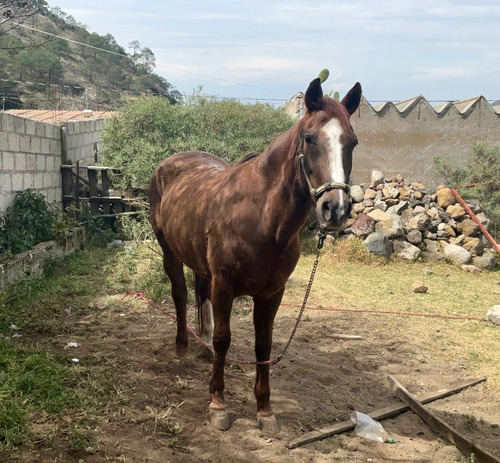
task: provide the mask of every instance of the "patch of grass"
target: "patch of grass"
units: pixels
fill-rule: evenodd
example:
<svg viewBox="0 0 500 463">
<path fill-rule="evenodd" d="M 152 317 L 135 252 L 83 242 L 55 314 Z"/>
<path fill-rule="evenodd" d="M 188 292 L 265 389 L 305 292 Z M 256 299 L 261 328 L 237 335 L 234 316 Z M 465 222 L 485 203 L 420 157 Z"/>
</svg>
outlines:
<svg viewBox="0 0 500 463">
<path fill-rule="evenodd" d="M 362 252 L 353 239 L 322 251 L 317 272 L 307 306 L 339 309 L 383 311 L 459 317 L 474 317 L 484 319 L 489 308 L 498 303 L 498 288 L 499 272 L 485 272 L 473 275 L 447 263 L 412 263 L 396 260 L 386 263 L 384 258 L 365 262 Z M 470 375 L 485 376 L 491 389 L 500 393 L 500 372 L 497 367 L 500 362 L 500 354 L 498 347 L 499 328 L 483 321 L 420 317 L 391 314 L 360 313 L 356 317 L 357 322 L 351 334 L 360 334 L 370 329 L 374 335 L 386 336 L 390 333 L 407 340 L 407 346 L 422 346 L 427 363 L 432 356 L 445 361 L 453 359 L 469 371 Z M 284 302 L 298 305 L 302 301 L 315 256 L 302 256 L 285 289 Z M 333 319 L 343 313 L 310 311 L 309 315 L 314 318 Z M 411 287 L 414 280 L 421 280 L 429 288 L 427 293 L 413 293 Z M 298 309 L 283 307 L 278 314 L 292 312 Z M 427 267 L 432 270 L 432 274 L 426 274 Z"/>
<path fill-rule="evenodd" d="M 45 352 L 15 346 L 0 337 L 0 451 L 7 450 L 25 441 L 30 434 L 27 422 L 27 417 L 31 411 L 45 411 L 49 413 L 58 413 L 73 400 L 74 392 L 67 387 L 71 377 L 70 369 L 59 362 L 52 356 Z"/>
<path fill-rule="evenodd" d="M 0 304 L 0 461 L 6 455 L 14 455 L 19 446 L 28 446 L 35 441 L 40 444 L 49 443 L 55 437 L 66 442 L 70 449 L 77 451 L 90 446 L 94 434 L 93 430 L 100 416 L 111 408 L 127 401 L 119 387 L 118 372 L 115 365 L 107 359 L 88 360 L 89 366 L 70 366 L 70 352 L 50 353 L 58 343 L 57 339 L 62 335 L 74 332 L 75 317 L 84 315 L 94 299 L 105 295 L 108 288 L 106 280 L 108 266 L 119 251 L 115 249 L 93 249 L 82 252 L 78 252 L 53 265 L 43 278 L 28 278 L 5 289 Z M 13 338 L 12 334 L 22 334 L 20 338 Z"/>
</svg>

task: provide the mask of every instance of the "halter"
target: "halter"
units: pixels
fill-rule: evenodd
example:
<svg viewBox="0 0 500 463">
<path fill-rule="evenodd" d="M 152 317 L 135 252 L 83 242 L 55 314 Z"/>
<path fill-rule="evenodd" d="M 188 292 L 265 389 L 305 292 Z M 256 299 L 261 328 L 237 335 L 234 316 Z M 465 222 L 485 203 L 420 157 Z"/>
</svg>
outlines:
<svg viewBox="0 0 500 463">
<path fill-rule="evenodd" d="M 344 191 L 349 197 L 350 193 L 350 187 L 348 184 L 341 182 L 327 182 L 317 188 L 314 188 L 311 183 L 305 167 L 305 163 L 304 158 L 305 158 L 304 143 L 304 139 L 301 134 L 301 139 L 302 143 L 298 142 L 303 146 L 298 149 L 296 154 L 299 158 L 300 168 L 304 175 L 304 177 L 308 186 L 309 192 L 314 205 L 316 205 L 319 198 L 326 192 L 336 189 Z"/>
</svg>

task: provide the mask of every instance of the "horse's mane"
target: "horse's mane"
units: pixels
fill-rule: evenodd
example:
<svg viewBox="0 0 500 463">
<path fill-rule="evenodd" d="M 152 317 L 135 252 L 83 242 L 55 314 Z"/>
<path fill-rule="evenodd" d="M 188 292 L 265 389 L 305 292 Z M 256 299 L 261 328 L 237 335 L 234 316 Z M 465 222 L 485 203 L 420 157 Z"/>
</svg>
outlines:
<svg viewBox="0 0 500 463">
<path fill-rule="evenodd" d="M 236 163 L 234 164 L 237 165 L 242 164 L 260 155 L 262 153 L 258 152 L 251 152 L 247 154 L 243 157 L 243 158 Z"/>
</svg>

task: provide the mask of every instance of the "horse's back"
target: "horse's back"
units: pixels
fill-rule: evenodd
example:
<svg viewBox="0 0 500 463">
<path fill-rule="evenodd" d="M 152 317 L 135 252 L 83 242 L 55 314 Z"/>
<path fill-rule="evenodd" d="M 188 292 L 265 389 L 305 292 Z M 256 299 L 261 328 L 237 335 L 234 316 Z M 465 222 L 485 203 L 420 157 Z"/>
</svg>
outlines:
<svg viewBox="0 0 500 463">
<path fill-rule="evenodd" d="M 152 177 L 149 188 L 150 210 L 150 220 L 154 231 L 160 243 L 167 244 L 181 260 L 192 268 L 203 267 L 201 273 L 206 273 L 206 263 L 205 259 L 197 265 L 194 261 L 194 248 L 203 248 L 206 225 L 204 218 L 207 206 L 224 176 L 224 171 L 230 166 L 227 162 L 209 153 L 198 151 L 192 151 L 174 154 L 162 161 L 156 168 Z"/>
</svg>

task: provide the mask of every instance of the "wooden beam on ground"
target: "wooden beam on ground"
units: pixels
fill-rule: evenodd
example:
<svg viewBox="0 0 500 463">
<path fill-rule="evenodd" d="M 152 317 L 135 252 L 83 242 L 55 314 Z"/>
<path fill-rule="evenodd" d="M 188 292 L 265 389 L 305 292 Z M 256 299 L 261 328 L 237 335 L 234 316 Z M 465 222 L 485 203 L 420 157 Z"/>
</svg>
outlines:
<svg viewBox="0 0 500 463">
<path fill-rule="evenodd" d="M 398 396 L 409 405 L 408 406 L 426 422 L 430 429 L 438 433 L 441 437 L 454 444 L 468 459 L 473 453 L 475 458 L 474 461 L 481 463 L 500 463 L 499 459 L 475 444 L 460 434 L 454 429 L 431 412 L 426 408 L 417 400 L 393 377 L 389 374 L 388 379 L 394 387 Z"/>
<path fill-rule="evenodd" d="M 309 443 L 354 429 L 356 424 L 349 420 L 305 434 L 300 437 L 289 442 L 286 446 L 290 449 L 296 448 Z M 485 378 L 462 381 L 455 384 L 449 388 L 440 390 L 425 394 L 421 398 L 421 403 L 428 403 L 455 394 L 468 387 L 472 387 L 487 380 Z M 407 404 L 396 404 L 375 410 L 368 414 L 372 419 L 379 420 L 393 417 L 411 409 Z"/>
</svg>

